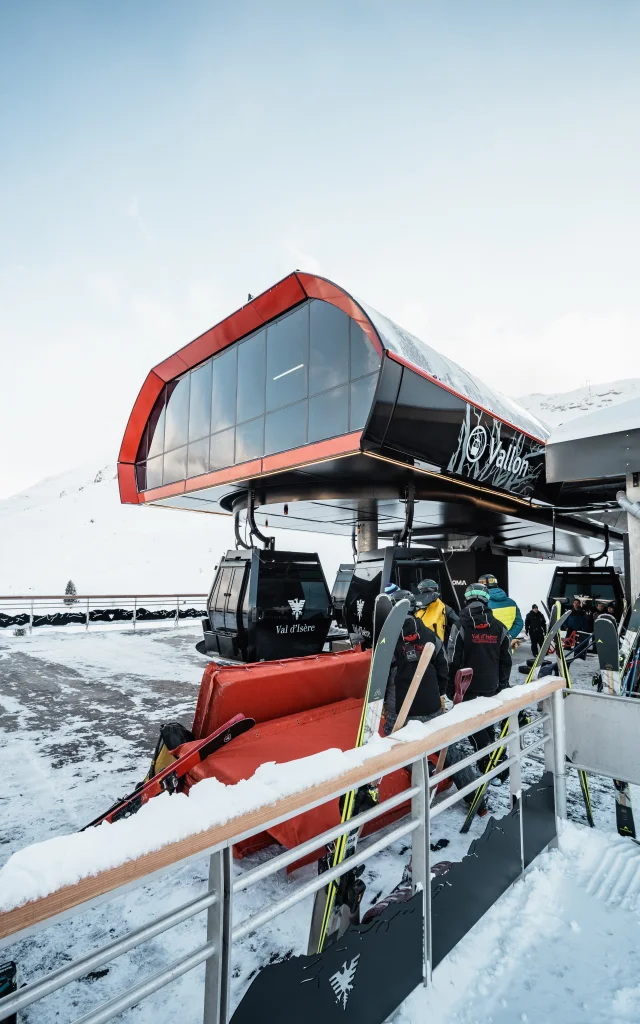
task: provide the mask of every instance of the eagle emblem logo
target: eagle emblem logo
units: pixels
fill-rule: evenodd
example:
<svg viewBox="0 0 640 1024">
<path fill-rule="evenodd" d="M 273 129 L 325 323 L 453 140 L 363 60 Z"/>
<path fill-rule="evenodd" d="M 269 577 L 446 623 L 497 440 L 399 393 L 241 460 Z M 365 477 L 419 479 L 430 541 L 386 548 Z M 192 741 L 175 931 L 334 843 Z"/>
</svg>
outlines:
<svg viewBox="0 0 640 1024">
<path fill-rule="evenodd" d="M 365 603 L 363 599 L 358 599 L 356 603 L 356 608 L 357 612 L 358 620 L 361 621 Z"/>
<path fill-rule="evenodd" d="M 305 604 L 306 603 L 304 599 L 290 599 L 288 602 L 295 620 L 298 620 L 302 614 Z"/>
<path fill-rule="evenodd" d="M 348 999 L 350 994 L 353 989 L 355 976 L 359 959 L 361 954 L 357 954 L 348 965 L 346 960 L 340 970 L 331 976 L 329 980 L 335 996 L 336 1003 L 346 1010 Z"/>
</svg>

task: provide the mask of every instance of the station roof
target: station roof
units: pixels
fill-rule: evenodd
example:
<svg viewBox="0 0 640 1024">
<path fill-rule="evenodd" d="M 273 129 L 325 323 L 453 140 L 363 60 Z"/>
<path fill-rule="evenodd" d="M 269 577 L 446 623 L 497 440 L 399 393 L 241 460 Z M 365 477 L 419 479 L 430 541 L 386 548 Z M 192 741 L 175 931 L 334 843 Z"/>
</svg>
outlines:
<svg viewBox="0 0 640 1024">
<path fill-rule="evenodd" d="M 623 402 L 588 413 L 559 426 L 552 431 L 546 447 L 546 466 L 547 478 L 550 482 L 570 484 L 580 482 L 609 481 L 609 489 L 613 497 L 618 487 L 623 485 L 627 474 L 640 471 L 640 397 L 635 397 Z"/>
<path fill-rule="evenodd" d="M 296 271 L 154 367 L 144 382 L 129 419 L 121 447 L 118 467 L 121 501 L 227 514 L 246 505 L 249 487 L 264 523 L 349 534 L 366 501 L 375 498 L 389 532 L 401 527 L 404 516 L 403 496 L 411 482 L 417 496 L 415 531 L 434 543 L 455 535 L 487 535 L 511 547 L 540 551 L 551 549 L 553 491 L 544 478 L 544 447 L 549 432 L 536 418 L 447 357 L 333 283 L 319 276 Z M 600 527 L 573 515 L 555 519 L 555 551 L 575 558 L 592 549 Z"/>
</svg>

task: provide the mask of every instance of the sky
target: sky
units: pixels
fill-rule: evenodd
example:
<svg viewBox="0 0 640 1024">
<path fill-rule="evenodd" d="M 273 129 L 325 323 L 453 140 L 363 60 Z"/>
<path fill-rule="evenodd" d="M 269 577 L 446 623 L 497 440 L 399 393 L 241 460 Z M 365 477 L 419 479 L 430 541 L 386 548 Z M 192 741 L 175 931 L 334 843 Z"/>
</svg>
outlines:
<svg viewBox="0 0 640 1024">
<path fill-rule="evenodd" d="M 579 0 L 406 2 L 402 0 L 327 0 L 322 4 L 144 0 L 32 0 L 19 4 L 0 0 L 0 366 L 2 375 L 0 497 L 94 457 L 115 461 L 129 411 L 149 368 L 296 267 L 327 275 L 508 395 L 549 392 L 640 374 L 639 244 L 640 2 Z"/>
</svg>

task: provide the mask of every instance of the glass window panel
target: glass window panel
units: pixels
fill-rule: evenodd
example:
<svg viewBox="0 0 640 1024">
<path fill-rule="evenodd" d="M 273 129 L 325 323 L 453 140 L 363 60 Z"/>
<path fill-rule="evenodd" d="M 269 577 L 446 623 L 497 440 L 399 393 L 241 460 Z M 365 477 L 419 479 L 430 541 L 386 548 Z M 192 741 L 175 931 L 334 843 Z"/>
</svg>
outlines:
<svg viewBox="0 0 640 1024">
<path fill-rule="evenodd" d="M 370 412 L 378 376 L 377 374 L 373 374 L 353 382 L 350 384 L 351 394 L 350 425 L 350 430 L 358 430 L 363 428 Z"/>
<path fill-rule="evenodd" d="M 213 471 L 234 465 L 234 440 L 235 432 L 233 428 L 212 435 L 210 442 L 210 469 Z"/>
<path fill-rule="evenodd" d="M 136 483 L 138 492 L 143 491 L 147 489 L 146 480 L 146 463 L 143 462 L 136 465 Z"/>
<path fill-rule="evenodd" d="M 189 408 L 189 440 L 192 441 L 209 436 L 211 429 L 210 421 L 211 417 L 212 371 L 212 361 L 210 360 L 191 373 L 191 386 Z"/>
<path fill-rule="evenodd" d="M 348 381 L 349 377 L 349 317 L 337 307 L 317 300 L 310 303 L 310 350 L 309 391 L 310 395 L 335 387 Z"/>
<path fill-rule="evenodd" d="M 264 450 L 264 417 L 241 424 L 236 427 L 236 439 L 235 464 L 262 457 Z"/>
<path fill-rule="evenodd" d="M 165 451 L 173 449 L 186 444 L 188 437 L 188 423 L 190 375 L 187 375 L 178 381 L 171 382 L 167 386 L 168 397 L 165 418 L 165 436 L 164 447 Z"/>
<path fill-rule="evenodd" d="M 164 458 L 163 484 L 169 484 L 186 479 L 187 467 L 187 447 L 185 446 L 165 453 Z"/>
<path fill-rule="evenodd" d="M 270 454 L 301 446 L 306 443 L 306 434 L 307 402 L 304 401 L 266 415 L 265 440 L 265 453 Z"/>
<path fill-rule="evenodd" d="M 188 456 L 187 475 L 189 478 L 209 472 L 209 445 L 210 439 L 207 437 L 189 444 L 188 449 Z"/>
<path fill-rule="evenodd" d="M 164 391 L 161 400 L 157 402 L 149 420 L 148 427 L 150 442 L 148 454 L 151 457 L 161 454 L 164 449 L 165 409 L 164 401 L 165 395 Z"/>
<path fill-rule="evenodd" d="M 368 337 L 355 321 L 351 320 L 350 324 L 351 334 L 351 380 L 355 379 L 373 372 L 379 368 L 380 358 Z"/>
<path fill-rule="evenodd" d="M 211 432 L 216 432 L 234 426 L 236 410 L 236 392 L 238 349 L 234 345 L 213 360 L 213 374 L 211 400 Z M 250 414 L 254 415 L 261 410 L 256 410 Z"/>
<path fill-rule="evenodd" d="M 236 418 L 238 423 L 264 413 L 265 361 L 265 350 L 266 330 L 260 332 L 238 345 L 238 373 L 237 406 Z"/>
<path fill-rule="evenodd" d="M 163 485 L 163 457 L 159 456 L 148 460 L 146 467 L 146 489 L 149 490 Z"/>
<path fill-rule="evenodd" d="M 347 433 L 349 428 L 349 386 L 345 385 L 309 399 L 309 414 L 308 437 L 309 443 L 342 434 Z"/>
<path fill-rule="evenodd" d="M 267 384 L 266 393 L 267 412 L 298 401 L 307 396 L 308 345 L 308 304 L 267 327 Z"/>
</svg>

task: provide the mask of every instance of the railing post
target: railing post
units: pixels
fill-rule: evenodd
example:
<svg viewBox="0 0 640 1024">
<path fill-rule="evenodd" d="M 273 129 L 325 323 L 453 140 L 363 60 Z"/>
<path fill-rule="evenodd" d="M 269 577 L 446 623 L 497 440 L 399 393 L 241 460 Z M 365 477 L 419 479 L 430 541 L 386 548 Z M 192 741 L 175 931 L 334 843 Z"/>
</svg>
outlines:
<svg viewBox="0 0 640 1024">
<path fill-rule="evenodd" d="M 34 609 L 34 600 L 35 599 L 31 598 L 30 608 L 29 625 L 29 633 L 31 634 L 33 629 Z"/>
<path fill-rule="evenodd" d="M 88 630 L 89 626 L 89 621 L 90 599 L 91 598 L 87 597 L 86 612 L 86 616 L 85 629 Z"/>
<path fill-rule="evenodd" d="M 176 608 L 175 627 L 177 628 L 179 624 L 179 596 L 177 596 L 176 599 Z"/>
<path fill-rule="evenodd" d="M 543 702 L 543 709 L 551 718 L 544 723 L 544 734 L 547 741 L 544 746 L 545 770 L 553 772 L 554 780 L 554 787 L 556 818 L 567 819 L 566 784 L 566 754 L 565 743 L 563 694 L 562 690 L 558 690 Z"/>
<path fill-rule="evenodd" d="M 136 630 L 137 614 L 137 596 L 134 597 L 133 620 L 133 627 L 134 631 Z"/>
<path fill-rule="evenodd" d="M 420 888 L 423 893 L 424 938 L 423 965 L 424 986 L 431 984 L 432 943 L 431 916 L 430 847 L 430 804 L 428 783 L 429 779 L 427 757 L 421 757 L 412 764 L 412 786 L 419 787 L 419 793 L 412 798 L 412 816 L 422 822 L 422 827 L 415 830 L 412 835 L 412 882 L 414 894 Z"/>
<path fill-rule="evenodd" d="M 521 767 L 520 754 L 521 742 L 519 734 L 519 713 L 517 712 L 509 717 L 508 722 L 507 747 L 508 756 L 518 758 L 510 767 L 509 772 L 512 809 L 522 797 Z M 521 871 L 524 872 L 524 847 L 522 806 L 520 808 L 520 845 Z"/>
<path fill-rule="evenodd" d="M 218 898 L 207 912 L 207 941 L 214 941 L 216 948 L 215 953 L 206 961 L 203 1024 L 227 1024 L 229 1013 L 229 985 L 232 919 L 232 846 L 227 846 L 210 856 L 209 889 L 217 892 Z"/>
</svg>

